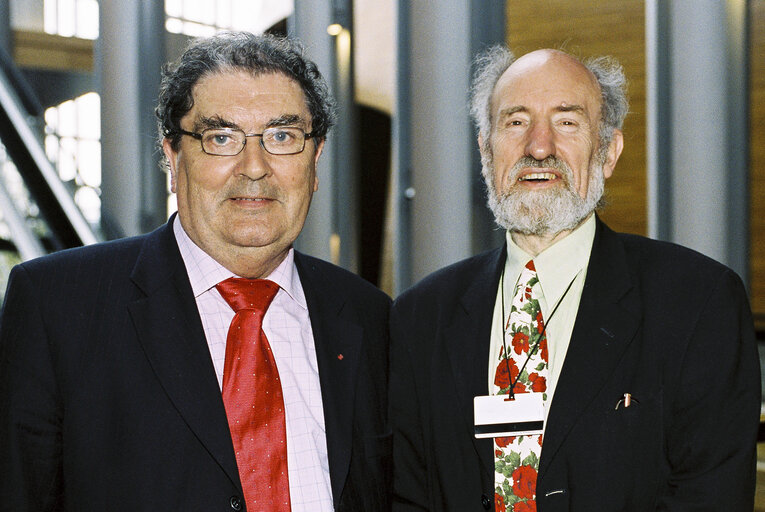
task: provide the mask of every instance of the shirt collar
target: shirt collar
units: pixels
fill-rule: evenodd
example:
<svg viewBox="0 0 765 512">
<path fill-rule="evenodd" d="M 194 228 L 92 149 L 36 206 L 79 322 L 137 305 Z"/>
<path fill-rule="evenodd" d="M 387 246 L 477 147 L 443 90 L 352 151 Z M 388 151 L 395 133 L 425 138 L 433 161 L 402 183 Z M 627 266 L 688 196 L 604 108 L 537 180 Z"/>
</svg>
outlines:
<svg viewBox="0 0 765 512">
<path fill-rule="evenodd" d="M 173 229 L 178 246 L 188 274 L 193 293 L 196 298 L 208 291 L 220 282 L 231 277 L 239 277 L 224 267 L 192 241 L 182 226 L 177 215 L 173 223 Z M 291 247 L 286 256 L 275 270 L 265 278 L 274 282 L 302 308 L 307 309 L 307 304 L 294 261 L 294 251 Z"/>
<path fill-rule="evenodd" d="M 523 267 L 529 260 L 533 259 L 541 287 L 547 304 L 551 306 L 557 304 L 572 281 L 588 264 L 596 230 L 596 222 L 594 214 L 567 236 L 557 241 L 534 258 L 514 243 L 509 230 L 506 234 L 506 241 L 508 249 L 508 255 L 505 270 L 505 289 L 512 296 L 514 286 Z"/>
</svg>

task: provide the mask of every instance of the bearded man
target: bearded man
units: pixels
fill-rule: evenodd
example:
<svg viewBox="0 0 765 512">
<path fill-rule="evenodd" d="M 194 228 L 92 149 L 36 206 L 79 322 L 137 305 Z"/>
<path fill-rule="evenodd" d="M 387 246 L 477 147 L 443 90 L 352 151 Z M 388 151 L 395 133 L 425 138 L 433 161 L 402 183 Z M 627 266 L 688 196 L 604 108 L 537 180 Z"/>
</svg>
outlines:
<svg viewBox="0 0 765 512">
<path fill-rule="evenodd" d="M 391 315 L 390 417 L 394 432 L 394 510 L 470 511 L 475 510 L 549 511 L 752 510 L 760 397 L 759 365 L 749 304 L 740 278 L 728 268 L 687 248 L 612 231 L 594 214 L 623 148 L 622 122 L 628 110 L 623 71 L 612 58 L 582 61 L 559 50 L 537 50 L 515 60 L 506 47 L 493 47 L 477 58 L 471 110 L 477 129 L 489 204 L 498 224 L 508 231 L 503 246 L 436 272 L 396 299 Z"/>
</svg>

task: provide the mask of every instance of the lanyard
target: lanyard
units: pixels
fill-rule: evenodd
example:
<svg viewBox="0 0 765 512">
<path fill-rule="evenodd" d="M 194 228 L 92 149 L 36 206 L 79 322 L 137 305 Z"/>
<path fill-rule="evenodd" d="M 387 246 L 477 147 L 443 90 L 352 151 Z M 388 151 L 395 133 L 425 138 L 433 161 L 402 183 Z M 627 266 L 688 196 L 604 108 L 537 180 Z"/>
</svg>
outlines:
<svg viewBox="0 0 765 512">
<path fill-rule="evenodd" d="M 515 379 L 510 386 L 508 393 L 510 399 L 514 398 L 514 388 L 533 354 L 535 353 L 541 341 L 545 336 L 547 326 L 565 297 L 571 288 L 574 282 L 581 272 L 581 268 L 568 285 L 547 319 L 545 320 L 543 329 L 538 335 Z M 501 308 L 502 316 L 501 324 L 503 348 L 507 367 L 508 376 L 511 376 L 506 339 L 505 311 L 504 288 L 504 280 L 505 268 L 503 268 L 500 280 Z M 520 273 L 514 287 L 514 297 L 519 283 Z"/>
</svg>

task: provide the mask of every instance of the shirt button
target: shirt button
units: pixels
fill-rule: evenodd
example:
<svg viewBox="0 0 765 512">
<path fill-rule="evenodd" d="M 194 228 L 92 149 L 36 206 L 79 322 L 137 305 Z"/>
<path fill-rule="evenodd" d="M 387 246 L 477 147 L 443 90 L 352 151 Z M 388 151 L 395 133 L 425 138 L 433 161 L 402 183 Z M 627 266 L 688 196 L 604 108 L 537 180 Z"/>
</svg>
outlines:
<svg viewBox="0 0 765 512">
<path fill-rule="evenodd" d="M 237 496 L 232 496 L 230 499 L 230 506 L 232 510 L 237 511 L 237 512 L 242 510 L 242 500 Z"/>
<path fill-rule="evenodd" d="M 485 494 L 484 493 L 481 497 L 481 501 L 482 505 L 485 510 L 489 510 L 491 507 L 492 503 L 490 498 Z"/>
</svg>

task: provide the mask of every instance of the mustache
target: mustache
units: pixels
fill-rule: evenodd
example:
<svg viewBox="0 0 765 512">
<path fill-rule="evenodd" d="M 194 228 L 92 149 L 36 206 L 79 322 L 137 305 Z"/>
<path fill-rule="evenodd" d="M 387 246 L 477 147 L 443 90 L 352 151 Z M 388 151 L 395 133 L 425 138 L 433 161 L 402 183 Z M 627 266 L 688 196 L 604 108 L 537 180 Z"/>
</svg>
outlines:
<svg viewBox="0 0 765 512">
<path fill-rule="evenodd" d="M 545 168 L 554 169 L 560 171 L 564 178 L 568 182 L 572 172 L 570 168 L 566 162 L 552 155 L 550 155 L 542 160 L 538 160 L 528 156 L 521 157 L 513 166 L 512 171 L 515 179 L 518 175 L 524 168 Z"/>
<path fill-rule="evenodd" d="M 224 191 L 225 197 L 231 198 L 236 197 L 255 197 L 282 201 L 282 194 L 280 189 L 274 185 L 261 182 L 253 182 L 245 183 L 239 182 L 233 184 Z"/>
</svg>

